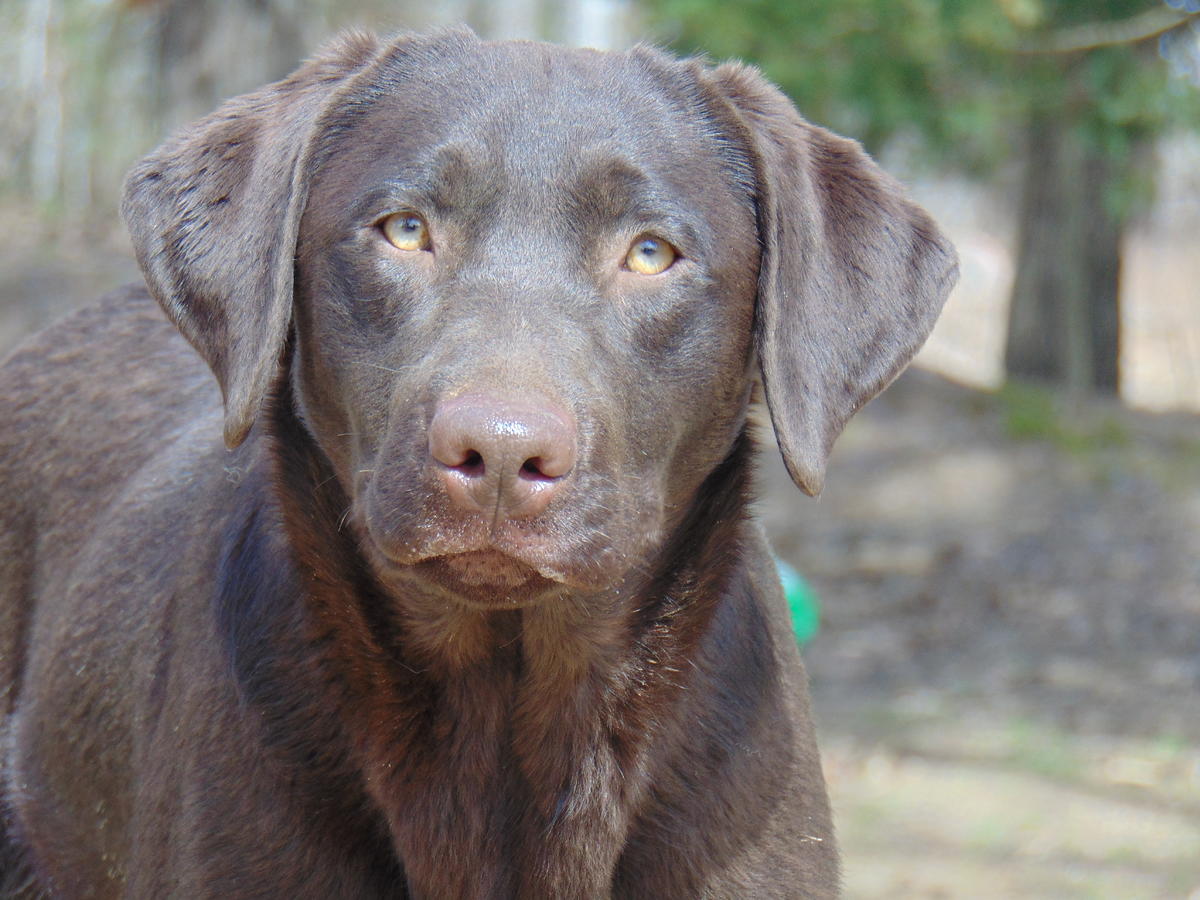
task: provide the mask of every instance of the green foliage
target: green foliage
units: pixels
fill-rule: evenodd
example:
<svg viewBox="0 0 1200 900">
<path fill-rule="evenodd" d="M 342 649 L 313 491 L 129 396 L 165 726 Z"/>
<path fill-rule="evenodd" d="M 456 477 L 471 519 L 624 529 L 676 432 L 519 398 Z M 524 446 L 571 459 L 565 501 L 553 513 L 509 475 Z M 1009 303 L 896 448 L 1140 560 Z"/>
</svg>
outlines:
<svg viewBox="0 0 1200 900">
<path fill-rule="evenodd" d="M 1020 124 L 1034 114 L 1064 117 L 1114 161 L 1125 162 L 1140 141 L 1174 121 L 1200 121 L 1200 104 L 1186 92 L 1169 90 L 1167 68 L 1153 53 L 1152 41 L 1069 52 L 1040 52 L 1048 42 L 1071 29 L 1119 21 L 1163 7 L 1157 0 L 756 0 L 734 4 L 718 0 L 642 0 L 654 20 L 677 50 L 753 60 L 789 94 L 809 118 L 859 138 L 874 151 L 893 136 L 919 137 L 934 161 L 978 172 L 1014 155 Z"/>
<path fill-rule="evenodd" d="M 1010 380 L 1001 391 L 999 397 L 1002 409 L 1005 430 L 1011 438 L 1026 440 L 1052 440 L 1059 430 L 1059 417 L 1054 394 L 1048 389 L 1041 386 Z"/>
<path fill-rule="evenodd" d="M 1130 443 L 1130 435 L 1126 426 L 1116 417 L 1109 415 L 1073 416 L 1064 412 L 1062 395 L 1047 386 L 1010 379 L 998 394 L 1005 431 L 1010 437 L 1020 440 L 1048 441 L 1063 450 L 1078 455 L 1083 455 L 1095 450 L 1124 447 Z"/>
</svg>

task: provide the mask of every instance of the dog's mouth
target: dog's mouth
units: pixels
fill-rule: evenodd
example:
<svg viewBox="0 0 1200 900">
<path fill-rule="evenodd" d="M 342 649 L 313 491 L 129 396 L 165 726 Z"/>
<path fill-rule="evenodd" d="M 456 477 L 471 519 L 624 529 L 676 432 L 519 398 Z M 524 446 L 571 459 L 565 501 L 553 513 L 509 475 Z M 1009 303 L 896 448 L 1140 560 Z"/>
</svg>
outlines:
<svg viewBox="0 0 1200 900">
<path fill-rule="evenodd" d="M 404 594 L 414 589 L 475 608 L 488 610 L 521 608 L 543 601 L 568 589 L 567 579 L 554 569 L 524 560 L 494 547 L 431 554 L 401 561 L 381 552 L 376 545 L 377 570 L 384 583 Z"/>
<path fill-rule="evenodd" d="M 529 565 L 500 552 L 492 550 L 480 550 L 437 557 L 427 561 L 424 565 L 434 567 L 465 585 L 475 587 L 516 588 L 540 574 Z"/>
<path fill-rule="evenodd" d="M 560 581 L 550 578 L 527 563 L 494 549 L 449 554 L 430 558 L 408 567 L 412 574 L 471 606 L 490 609 L 523 607 L 540 601 L 562 590 L 564 586 Z"/>
<path fill-rule="evenodd" d="M 502 609 L 529 606 L 570 592 L 588 594 L 609 590 L 623 579 L 634 561 L 629 540 L 613 541 L 612 534 L 625 538 L 644 534 L 625 516 L 607 506 L 601 515 L 585 510 L 564 521 L 548 520 L 489 522 L 477 517 L 456 517 L 435 503 L 406 505 L 406 516 L 396 516 L 393 505 L 375 513 L 380 504 L 367 484 L 360 484 L 358 500 L 349 519 L 359 538 L 358 542 L 380 582 L 399 601 L 418 596 L 462 603 L 478 609 Z"/>
</svg>

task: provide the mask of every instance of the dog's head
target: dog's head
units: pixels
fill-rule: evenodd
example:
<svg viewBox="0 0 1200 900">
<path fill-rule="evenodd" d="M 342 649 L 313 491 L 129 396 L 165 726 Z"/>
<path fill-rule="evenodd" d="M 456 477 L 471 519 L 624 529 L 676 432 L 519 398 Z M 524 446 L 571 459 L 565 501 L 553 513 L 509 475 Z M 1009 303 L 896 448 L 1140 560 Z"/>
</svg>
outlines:
<svg viewBox="0 0 1200 900">
<path fill-rule="evenodd" d="M 797 485 L 817 494 L 830 448 L 847 419 L 895 376 L 925 339 L 955 277 L 954 253 L 928 217 L 852 143 L 806 123 L 783 96 L 749 68 L 675 60 L 648 48 L 612 54 L 527 43 L 484 43 L 464 31 L 378 43 L 366 37 L 343 38 L 282 82 L 231 102 L 142 161 L 127 182 L 124 213 L 152 293 L 215 372 L 225 399 L 225 441 L 233 447 L 246 437 L 292 333 L 290 382 L 298 414 L 349 495 L 363 548 L 384 581 L 417 581 L 479 604 L 610 585 L 648 560 L 744 428 L 751 386 L 760 373 L 780 449 Z"/>
</svg>

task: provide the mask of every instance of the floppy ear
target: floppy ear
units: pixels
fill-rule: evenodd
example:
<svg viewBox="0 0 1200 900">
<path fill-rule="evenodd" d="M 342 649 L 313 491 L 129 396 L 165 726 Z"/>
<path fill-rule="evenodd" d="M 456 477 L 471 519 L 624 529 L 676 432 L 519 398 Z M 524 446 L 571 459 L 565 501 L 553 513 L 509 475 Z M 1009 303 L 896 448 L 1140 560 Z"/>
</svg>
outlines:
<svg viewBox="0 0 1200 900">
<path fill-rule="evenodd" d="M 232 449 L 245 439 L 276 370 L 290 323 L 294 252 L 298 226 L 306 202 L 307 176 L 305 161 L 322 112 L 343 85 L 378 54 L 374 38 L 350 34 L 339 39 L 284 80 L 228 102 L 211 115 L 173 137 L 134 168 L 125 183 L 122 213 L 151 293 L 217 376 L 225 403 L 224 443 Z"/>
<path fill-rule="evenodd" d="M 794 482 L 809 495 L 819 494 L 830 449 L 848 419 L 901 371 L 926 339 L 957 276 L 956 253 L 926 212 L 906 198 L 901 187 L 874 164 L 858 144 L 805 122 L 785 96 L 751 68 L 730 63 L 712 71 L 720 90 L 738 112 L 755 166 L 759 232 L 762 248 L 756 317 L 756 340 L 766 397 L 779 447 Z"/>
</svg>

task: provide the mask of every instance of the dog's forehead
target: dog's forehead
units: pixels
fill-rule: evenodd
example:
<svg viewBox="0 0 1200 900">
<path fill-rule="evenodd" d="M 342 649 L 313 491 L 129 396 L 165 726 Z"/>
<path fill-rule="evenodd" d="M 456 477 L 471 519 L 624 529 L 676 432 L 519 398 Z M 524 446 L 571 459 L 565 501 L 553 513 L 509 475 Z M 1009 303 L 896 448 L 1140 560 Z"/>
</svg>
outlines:
<svg viewBox="0 0 1200 900">
<path fill-rule="evenodd" d="M 459 42 L 420 47 L 417 52 L 396 53 L 382 64 L 334 122 L 331 151 L 362 162 L 352 168 L 363 173 L 393 164 L 418 164 L 450 146 L 474 159 L 549 183 L 607 158 L 629 163 L 636 169 L 658 175 L 682 191 L 714 188 L 711 176 L 714 167 L 736 168 L 735 153 L 720 135 L 688 65 L 646 48 L 623 53 L 567 48 L 537 42 Z"/>
</svg>

